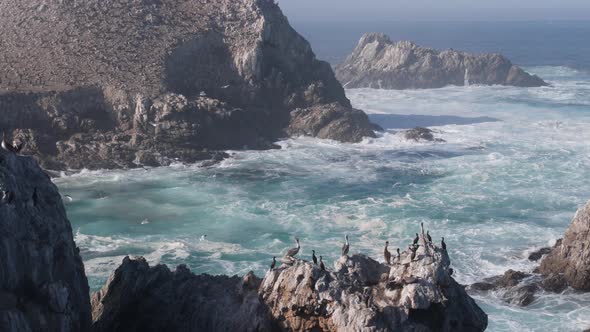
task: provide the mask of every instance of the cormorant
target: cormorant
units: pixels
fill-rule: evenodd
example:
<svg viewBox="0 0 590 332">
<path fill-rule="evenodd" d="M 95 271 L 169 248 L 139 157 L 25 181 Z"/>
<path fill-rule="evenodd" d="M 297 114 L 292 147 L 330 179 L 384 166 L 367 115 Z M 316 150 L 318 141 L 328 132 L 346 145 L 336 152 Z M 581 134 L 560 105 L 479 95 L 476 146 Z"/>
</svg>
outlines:
<svg viewBox="0 0 590 332">
<path fill-rule="evenodd" d="M 446 244 L 444 240 L 444 237 L 442 237 L 441 244 L 442 249 L 446 251 L 447 249 Z"/>
<path fill-rule="evenodd" d="M 297 246 L 288 250 L 285 256 L 293 258 L 293 256 L 294 256 L 298 253 L 300 249 L 300 245 L 299 240 L 300 239 L 296 238 L 295 239 Z"/>
<path fill-rule="evenodd" d="M 315 254 L 315 250 L 312 250 L 312 258 L 314 265 L 317 265 L 318 261 L 317 262 L 317 258 Z"/>
<path fill-rule="evenodd" d="M 349 251 L 349 244 L 348 235 L 345 235 L 345 243 L 342 248 L 342 256 L 347 256 L 347 255 Z"/>
<path fill-rule="evenodd" d="M 417 245 L 419 240 L 419 236 L 417 232 L 416 235 L 416 236 L 413 241 L 413 245 Z"/>
<path fill-rule="evenodd" d="M 452 276 L 454 271 L 453 268 L 449 268 L 448 272 L 450 277 L 451 276 Z"/>
<path fill-rule="evenodd" d="M 389 242 L 387 241 L 386 240 L 384 251 L 384 255 L 385 261 L 389 266 L 391 263 L 391 254 L 388 250 L 388 246 Z"/>
<path fill-rule="evenodd" d="M 276 257 L 277 256 L 273 257 L 272 264 L 271 262 L 270 270 L 274 269 L 276 265 Z"/>
<path fill-rule="evenodd" d="M 400 248 L 397 248 L 397 256 L 398 264 L 401 260 L 401 257 Z"/>
<path fill-rule="evenodd" d="M 432 239 L 429 233 L 429 231 L 427 231 L 426 235 L 429 242 L 432 243 Z"/>
<path fill-rule="evenodd" d="M 323 264 L 322 256 L 320 256 L 320 258 L 319 262 L 321 270 L 325 271 L 326 270 L 325 267 L 324 262 Z"/>
</svg>

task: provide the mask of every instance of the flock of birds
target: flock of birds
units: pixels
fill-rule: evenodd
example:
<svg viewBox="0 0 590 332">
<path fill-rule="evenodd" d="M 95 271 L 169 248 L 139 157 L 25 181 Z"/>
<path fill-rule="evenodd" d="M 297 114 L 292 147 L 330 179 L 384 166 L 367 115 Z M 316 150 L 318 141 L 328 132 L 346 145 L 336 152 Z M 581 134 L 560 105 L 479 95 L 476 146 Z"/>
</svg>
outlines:
<svg viewBox="0 0 590 332">
<path fill-rule="evenodd" d="M 299 238 L 295 237 L 296 247 L 290 249 L 285 253 L 284 258 L 293 262 L 296 261 L 295 255 L 299 253 L 301 247 Z M 420 237 L 417 232 L 413 242 L 408 248 L 411 252 L 410 261 L 414 261 L 418 249 L 420 245 L 418 244 Z M 384 253 L 384 259 L 387 265 L 392 265 L 392 255 L 388 248 L 390 242 L 386 240 L 383 255 Z M 345 235 L 345 241 L 340 252 L 342 256 L 347 256 L 350 249 L 350 244 L 348 235 Z M 430 243 L 432 243 L 432 238 L 428 230 L 425 235 L 423 223 L 421 223 L 422 234 L 424 239 Z M 319 255 L 319 265 L 321 270 L 325 271 L 326 269 L 323 261 L 323 257 Z M 397 248 L 397 254 L 393 261 L 394 263 L 396 258 L 398 263 L 401 262 L 401 255 L 400 248 Z M 312 250 L 312 260 L 315 266 L 318 262 L 315 250 Z M 447 247 L 443 236 L 441 239 L 441 248 L 446 252 Z M 270 268 L 271 270 L 275 268 L 276 264 L 276 256 L 274 256 Z"/>
</svg>

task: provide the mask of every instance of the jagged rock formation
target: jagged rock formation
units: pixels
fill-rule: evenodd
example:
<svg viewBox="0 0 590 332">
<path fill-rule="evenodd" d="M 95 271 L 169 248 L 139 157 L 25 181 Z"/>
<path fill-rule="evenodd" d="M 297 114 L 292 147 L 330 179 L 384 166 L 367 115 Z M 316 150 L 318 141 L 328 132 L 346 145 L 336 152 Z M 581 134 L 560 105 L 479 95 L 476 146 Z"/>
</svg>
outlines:
<svg viewBox="0 0 590 332">
<path fill-rule="evenodd" d="M 18 156 L 0 149 L 0 331 L 12 332 L 61 331 L 85 331 L 90 328 L 91 316 L 88 284 L 78 249 L 75 245 L 71 228 L 57 188 L 32 158 Z"/>
<path fill-rule="evenodd" d="M 191 161 L 221 156 L 211 150 L 272 147 L 271 142 L 282 136 L 290 121 L 290 112 L 298 108 L 316 110 L 324 105 L 339 104 L 343 114 L 332 120 L 343 126 L 359 127 L 364 135 L 373 136 L 368 119 L 356 115 L 328 64 L 317 60 L 307 41 L 293 30 L 273 0 L 165 1 L 152 0 L 78 1 L 46 1 L 23 0 L 0 2 L 0 44 L 3 48 L 0 57 L 0 128 L 27 142 L 26 150 L 40 159 L 44 166 L 52 168 L 78 168 L 131 167 L 142 164 L 166 164 L 176 160 Z M 330 129 L 329 138 L 345 141 L 359 141 L 358 135 Z M 337 127 L 335 123 L 324 123 L 330 127 Z"/>
<path fill-rule="evenodd" d="M 536 87 L 548 85 L 541 78 L 527 73 L 499 54 L 489 54 L 475 55 L 453 50 L 447 50 L 440 52 L 433 49 L 421 47 L 409 41 L 392 42 L 385 34 L 370 33 L 363 36 L 351 55 L 341 64 L 336 67 L 336 76 L 346 88 L 412 89 L 421 88 L 438 88 L 450 85 L 508 85 L 524 87 Z"/>
<path fill-rule="evenodd" d="M 536 261 L 540 259 L 542 264 L 531 273 L 509 270 L 502 276 L 487 278 L 468 287 L 469 291 L 475 293 L 493 290 L 502 292 L 505 300 L 510 303 L 525 306 L 533 302 L 538 291 L 543 290 L 548 292 L 561 293 L 569 287 L 582 291 L 590 291 L 590 254 L 588 250 L 588 243 L 590 235 L 590 200 L 586 205 L 578 210 L 565 234 L 564 238 L 557 241 L 553 248 L 542 248 L 534 252 L 529 256 L 529 260 Z"/>
<path fill-rule="evenodd" d="M 554 278 L 561 277 L 574 289 L 584 291 L 590 291 L 590 253 L 588 244 L 590 239 L 590 201 L 577 211 L 561 242 L 542 260 L 538 271 L 545 276 Z"/>
<path fill-rule="evenodd" d="M 93 296 L 93 331 L 158 331 L 164 329 L 178 331 L 210 330 L 263 331 L 411 331 L 484 331 L 487 325 L 487 316 L 452 278 L 449 274 L 449 257 L 444 251 L 429 244 L 420 248 L 414 261 L 410 261 L 409 251 L 403 252 L 400 262 L 387 266 L 362 255 L 343 257 L 335 263 L 334 271 L 324 271 L 309 262 L 299 261 L 273 269 L 261 280 L 249 273 L 244 279 L 193 275 L 182 265 L 173 273 L 163 266 L 149 267 L 143 259 L 126 259 L 101 290 Z"/>
</svg>

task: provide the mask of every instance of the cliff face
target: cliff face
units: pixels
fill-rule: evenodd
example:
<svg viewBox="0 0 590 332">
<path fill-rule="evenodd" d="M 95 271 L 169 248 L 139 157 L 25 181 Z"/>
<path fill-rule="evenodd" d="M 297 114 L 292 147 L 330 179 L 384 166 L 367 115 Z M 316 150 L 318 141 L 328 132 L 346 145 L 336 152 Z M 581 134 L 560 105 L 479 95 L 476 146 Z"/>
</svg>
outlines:
<svg viewBox="0 0 590 332">
<path fill-rule="evenodd" d="M 421 88 L 438 88 L 450 85 L 456 85 L 460 86 L 473 84 L 486 85 L 507 85 L 525 87 L 536 87 L 548 85 L 541 78 L 527 73 L 499 54 L 489 54 L 475 55 L 453 50 L 447 50 L 440 52 L 433 49 L 420 47 L 409 41 L 392 42 L 385 34 L 370 33 L 363 36 L 353 52 L 344 62 L 336 67 L 336 76 L 346 88 L 412 89 Z"/>
<path fill-rule="evenodd" d="M 542 259 L 539 272 L 545 276 L 552 278 L 558 278 L 565 279 L 568 285 L 577 290 L 586 291 L 590 291 L 590 251 L 588 250 L 590 237 L 590 201 L 585 206 L 579 209 L 574 217 L 561 242 L 556 245 L 547 256 Z"/>
<path fill-rule="evenodd" d="M 299 261 L 270 270 L 262 281 L 251 274 L 241 278 L 194 276 L 182 265 L 173 273 L 163 266 L 149 267 L 143 259 L 125 259 L 106 284 L 92 299 L 94 324 L 93 331 L 158 331 L 163 329 L 177 331 L 214 330 L 261 331 L 484 331 L 487 325 L 487 316 L 452 278 L 449 274 L 449 260 L 446 252 L 429 244 L 427 249 L 419 249 L 415 261 L 410 261 L 409 252 L 402 252 L 401 261 L 388 266 L 361 255 L 343 257 L 336 262 L 333 270 L 325 271 L 309 262 Z"/>
<path fill-rule="evenodd" d="M 83 331 L 89 329 L 91 321 L 88 285 L 81 258 L 73 240 L 72 230 L 58 192 L 55 186 L 32 158 L 21 157 L 0 149 L 0 331 Z"/>
<path fill-rule="evenodd" d="M 191 161 L 212 156 L 203 150 L 238 148 L 268 148 L 272 141 L 282 136 L 289 123 L 291 111 L 335 103 L 350 111 L 350 104 L 328 64 L 317 60 L 308 43 L 292 29 L 276 4 L 272 0 L 172 1 L 145 0 L 85 1 L 54 1 L 46 2 L 9 0 L 0 3 L 0 66 L 0 128 L 26 141 L 28 151 L 39 156 L 44 165 L 53 168 L 74 168 L 125 167 L 141 164 L 141 158 L 164 164 L 176 159 Z M 177 100 L 166 106 L 170 94 L 185 99 L 184 121 L 160 124 L 162 108 L 175 108 Z M 162 134 L 180 148 L 163 148 L 159 146 Z M 373 136 L 368 120 L 362 121 L 363 135 Z M 332 136 L 328 138 L 347 141 L 345 136 Z"/>
</svg>

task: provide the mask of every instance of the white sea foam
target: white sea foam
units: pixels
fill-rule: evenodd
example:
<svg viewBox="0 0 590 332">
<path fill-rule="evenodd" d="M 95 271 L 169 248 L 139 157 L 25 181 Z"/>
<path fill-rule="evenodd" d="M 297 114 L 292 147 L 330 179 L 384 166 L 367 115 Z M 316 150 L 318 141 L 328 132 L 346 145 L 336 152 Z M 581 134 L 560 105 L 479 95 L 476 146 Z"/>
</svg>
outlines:
<svg viewBox="0 0 590 332">
<path fill-rule="evenodd" d="M 70 218 L 77 230 L 76 240 L 82 251 L 93 290 L 100 285 L 126 255 L 144 255 L 151 263 L 186 264 L 195 272 L 242 274 L 252 270 L 262 276 L 273 256 L 279 256 L 294 245 L 293 236 L 299 236 L 302 242 L 301 257 L 309 259 L 312 248 L 330 264 L 338 257 L 344 234 L 350 234 L 352 253 L 363 252 L 380 259 L 385 239 L 394 247 L 405 248 L 423 221 L 437 243 L 443 235 L 448 245 L 458 281 L 467 284 L 512 268 L 531 272 L 536 265 L 526 259 L 532 250 L 552 243 L 562 235 L 576 209 L 590 197 L 590 80 L 586 73 L 560 68 L 533 68 L 533 72 L 543 74 L 554 86 L 528 89 L 496 86 L 447 87 L 442 89 L 395 91 L 362 89 L 346 91 L 355 106 L 395 123 L 428 125 L 444 143 L 405 141 L 400 129 L 391 128 L 375 137 L 353 145 L 304 137 L 280 141 L 282 149 L 269 151 L 231 151 L 233 156 L 214 167 L 203 169 L 193 165 L 123 171 L 89 171 L 56 180 L 62 192 L 75 198 L 67 207 Z M 505 304 L 497 293 L 476 298 L 490 316 L 490 331 L 571 331 L 590 327 L 588 295 L 568 293 L 542 296 L 527 309 Z M 206 241 L 199 241 L 202 234 L 207 234 Z"/>
</svg>

